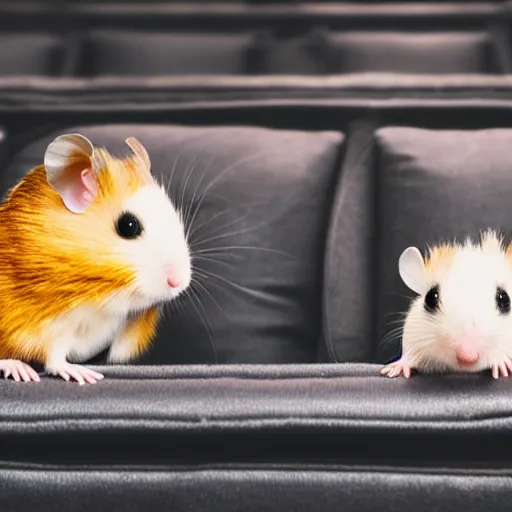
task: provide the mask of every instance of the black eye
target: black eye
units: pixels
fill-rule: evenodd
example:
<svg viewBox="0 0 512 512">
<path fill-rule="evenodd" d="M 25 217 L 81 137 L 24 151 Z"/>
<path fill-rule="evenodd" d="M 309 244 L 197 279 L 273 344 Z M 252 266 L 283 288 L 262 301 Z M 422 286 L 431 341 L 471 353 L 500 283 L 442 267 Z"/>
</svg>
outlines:
<svg viewBox="0 0 512 512">
<path fill-rule="evenodd" d="M 118 219 L 116 223 L 116 230 L 119 235 L 123 238 L 128 239 L 133 239 L 138 237 L 142 232 L 142 226 L 140 222 L 134 214 L 128 213 L 123 213 Z"/>
<path fill-rule="evenodd" d="M 496 305 L 498 309 L 501 314 L 509 314 L 511 307 L 511 303 L 510 298 L 506 291 L 501 288 L 497 288 L 495 299 L 496 301 Z"/>
<path fill-rule="evenodd" d="M 431 288 L 425 296 L 424 305 L 425 310 L 430 313 L 434 313 L 439 307 L 439 301 L 440 299 L 438 286 L 436 285 Z"/>
</svg>

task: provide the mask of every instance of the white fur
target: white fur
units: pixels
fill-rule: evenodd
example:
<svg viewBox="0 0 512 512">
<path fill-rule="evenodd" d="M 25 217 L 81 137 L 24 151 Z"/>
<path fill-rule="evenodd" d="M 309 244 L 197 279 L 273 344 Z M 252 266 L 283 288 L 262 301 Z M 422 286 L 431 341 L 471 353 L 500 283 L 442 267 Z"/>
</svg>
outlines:
<svg viewBox="0 0 512 512">
<path fill-rule="evenodd" d="M 478 362 L 472 367 L 463 371 L 479 371 L 500 363 L 507 356 L 512 356 L 512 313 L 501 315 L 496 306 L 495 298 L 497 287 L 501 287 L 512 296 L 512 269 L 500 245 L 500 241 L 494 233 L 490 231 L 482 235 L 482 245 L 473 244 L 469 241 L 457 247 L 452 264 L 448 267 L 442 266 L 428 273 L 426 292 L 418 297 L 412 304 L 405 321 L 403 336 L 403 354 L 407 359 L 411 367 L 420 368 L 424 371 L 453 370 L 460 370 L 455 355 L 455 346 L 459 343 L 464 343 L 477 350 L 481 356 Z M 439 285 L 440 297 L 440 310 L 430 315 L 424 308 L 425 293 L 435 284 Z"/>
<path fill-rule="evenodd" d="M 99 353 L 118 337 L 126 322 L 127 316 L 121 314 L 113 315 L 94 307 L 82 306 L 58 318 L 43 328 L 42 338 L 53 340 L 48 354 L 47 369 L 56 368 L 65 361 L 76 362 L 81 362 Z"/>
<path fill-rule="evenodd" d="M 168 197 L 163 187 L 154 184 L 142 188 L 125 202 L 122 209 L 133 213 L 141 220 L 143 227 L 143 235 L 138 239 L 130 240 L 118 239 L 117 250 L 124 260 L 129 262 L 137 274 L 137 290 L 140 296 L 131 306 L 136 309 L 140 307 L 145 308 L 156 303 L 174 298 L 187 288 L 191 280 L 191 259 L 189 249 L 185 237 L 184 227 L 177 212 Z M 171 267 L 181 283 L 180 287 L 175 289 L 170 287 L 167 283 L 167 267 Z"/>
</svg>

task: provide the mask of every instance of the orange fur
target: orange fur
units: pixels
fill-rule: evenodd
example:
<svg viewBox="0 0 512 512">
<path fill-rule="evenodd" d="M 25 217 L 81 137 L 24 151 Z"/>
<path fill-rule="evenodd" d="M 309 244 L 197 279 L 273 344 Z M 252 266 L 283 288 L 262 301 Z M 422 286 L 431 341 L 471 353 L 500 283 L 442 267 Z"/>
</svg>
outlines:
<svg viewBox="0 0 512 512">
<path fill-rule="evenodd" d="M 159 315 L 158 307 L 151 307 L 128 324 L 121 336 L 122 339 L 127 340 L 133 344 L 133 348 L 132 353 L 134 357 L 137 357 L 147 350 L 155 334 Z"/>
<path fill-rule="evenodd" d="M 116 205 L 121 199 L 134 192 L 143 184 L 144 180 L 133 157 L 122 160 L 110 156 L 106 151 L 95 149 L 104 165 L 98 172 L 99 192 L 93 204 L 83 214 L 77 215 L 68 211 L 59 196 L 48 184 L 44 166 L 35 167 L 9 192 L 0 208 L 0 358 L 16 358 L 44 363 L 52 340 L 40 338 L 41 327 L 74 308 L 87 304 L 101 306 L 102 302 L 120 290 L 128 291 L 136 276 L 127 261 L 123 262 L 110 249 L 115 232 Z M 140 342 L 134 349 L 140 353 L 149 342 L 156 325 L 156 315 L 151 309 L 130 327 L 141 334 Z"/>
<path fill-rule="evenodd" d="M 456 253 L 456 249 L 454 246 L 446 244 L 442 244 L 429 249 L 428 253 L 425 257 L 425 269 L 428 276 L 437 275 L 446 273 L 452 263 Z"/>
</svg>

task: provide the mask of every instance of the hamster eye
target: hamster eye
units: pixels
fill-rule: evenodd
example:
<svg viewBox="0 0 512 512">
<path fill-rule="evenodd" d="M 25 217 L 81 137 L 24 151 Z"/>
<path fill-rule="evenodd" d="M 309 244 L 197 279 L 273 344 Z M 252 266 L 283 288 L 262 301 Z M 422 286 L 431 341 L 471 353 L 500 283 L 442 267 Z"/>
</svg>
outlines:
<svg viewBox="0 0 512 512">
<path fill-rule="evenodd" d="M 425 310 L 430 313 L 434 313 L 439 307 L 439 299 L 440 299 L 438 286 L 436 285 L 431 288 L 425 296 L 424 305 Z"/>
<path fill-rule="evenodd" d="M 134 214 L 128 213 L 124 213 L 116 220 L 116 230 L 119 235 L 123 238 L 128 239 L 132 239 L 136 238 L 140 236 L 142 232 L 142 226 L 140 222 Z"/>
<path fill-rule="evenodd" d="M 509 314 L 511 307 L 511 303 L 510 298 L 506 291 L 499 287 L 496 292 L 496 305 L 498 309 L 501 314 Z"/>
</svg>

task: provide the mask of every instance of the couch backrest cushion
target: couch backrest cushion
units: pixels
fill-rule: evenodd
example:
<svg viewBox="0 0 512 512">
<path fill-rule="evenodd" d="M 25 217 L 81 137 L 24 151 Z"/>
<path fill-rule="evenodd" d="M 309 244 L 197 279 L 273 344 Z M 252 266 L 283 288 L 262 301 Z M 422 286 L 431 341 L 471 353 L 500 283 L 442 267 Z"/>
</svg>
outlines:
<svg viewBox="0 0 512 512">
<path fill-rule="evenodd" d="M 54 75 L 59 65 L 59 59 L 63 57 L 61 39 L 53 35 L 42 33 L 0 33 L 0 76 L 5 75 Z"/>
<path fill-rule="evenodd" d="M 497 71 L 491 68 L 496 62 L 496 56 L 492 55 L 494 48 L 488 35 L 481 32 L 430 32 L 418 33 L 375 31 L 377 32 L 334 32 L 327 35 L 327 43 L 332 53 L 331 71 L 337 73 L 351 73 L 375 71 L 406 73 L 448 74 L 461 73 L 492 73 Z"/>
<path fill-rule="evenodd" d="M 152 75 L 219 74 L 236 75 L 246 73 L 246 68 L 251 39 L 251 34 L 168 33 L 167 32 L 113 31 L 92 31 L 86 38 L 83 48 L 81 72 L 87 75 L 130 75 L 139 76 Z"/>
<path fill-rule="evenodd" d="M 363 134 L 357 143 L 349 144 L 334 204 L 326 255 L 324 338 L 326 350 L 322 358 L 337 361 L 363 361 L 384 363 L 399 356 L 401 349 L 399 330 L 410 299 L 416 295 L 403 284 L 398 272 L 398 259 L 405 248 L 412 245 L 424 250 L 427 244 L 479 236 L 479 232 L 489 227 L 501 229 L 508 238 L 512 229 L 512 160 L 509 153 L 512 143 L 512 129 L 462 130 L 439 130 L 408 127 L 384 127 L 371 134 Z"/>
<path fill-rule="evenodd" d="M 363 125 L 360 129 L 352 130 L 344 155 L 340 177 L 336 188 L 326 245 L 324 292 L 323 342 L 319 347 L 318 358 L 322 361 L 332 361 L 355 362 L 366 361 L 372 357 L 374 349 L 374 305 L 372 300 L 374 287 L 372 265 L 375 242 L 374 212 L 375 204 L 374 154 L 375 138 L 374 131 L 371 126 Z"/>
<path fill-rule="evenodd" d="M 129 136 L 135 136 L 145 145 L 151 158 L 154 175 L 168 186 L 171 196 L 191 223 L 191 244 L 197 270 L 193 291 L 167 308 L 153 350 L 140 361 L 164 364 L 181 363 L 269 363 L 314 362 L 321 328 L 322 293 L 322 274 L 326 227 L 330 213 L 332 192 L 337 178 L 339 157 L 344 137 L 339 132 L 306 132 L 247 127 L 196 127 L 144 125 L 107 125 L 84 127 L 65 127 L 29 144 L 17 154 L 0 182 L 4 192 L 32 167 L 41 163 L 46 146 L 54 137 L 64 132 L 79 132 L 90 138 L 92 142 L 120 154 L 129 150 L 123 141 Z"/>
<path fill-rule="evenodd" d="M 399 319 L 399 313 L 407 310 L 409 297 L 416 296 L 402 282 L 398 273 L 398 260 L 402 251 L 409 245 L 417 246 L 423 251 L 427 244 L 478 236 L 479 231 L 489 227 L 503 230 L 507 234 L 512 228 L 512 163 L 511 155 L 512 129 L 493 129 L 465 131 L 432 130 L 398 127 L 390 127 L 378 130 L 377 137 L 379 151 L 378 174 L 378 210 L 377 229 L 379 240 L 376 260 L 378 280 L 376 284 L 377 312 L 377 360 L 382 361 L 392 358 L 399 352 L 399 340 L 383 342 L 383 338 L 395 326 L 391 322 Z"/>
</svg>

